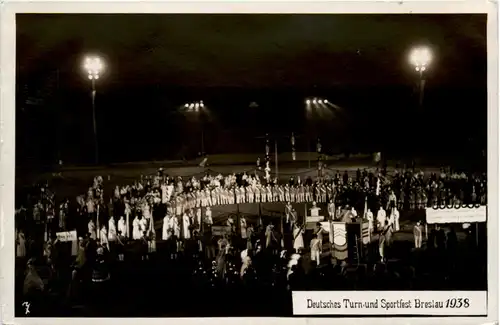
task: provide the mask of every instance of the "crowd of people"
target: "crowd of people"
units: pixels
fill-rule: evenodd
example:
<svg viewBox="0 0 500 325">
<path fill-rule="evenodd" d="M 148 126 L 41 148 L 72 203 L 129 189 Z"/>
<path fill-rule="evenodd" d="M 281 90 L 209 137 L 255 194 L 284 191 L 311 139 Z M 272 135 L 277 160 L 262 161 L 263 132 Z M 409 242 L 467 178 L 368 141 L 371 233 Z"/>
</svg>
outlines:
<svg viewBox="0 0 500 325">
<path fill-rule="evenodd" d="M 305 241 L 305 215 L 301 218 L 293 208 L 291 203 L 311 203 L 314 209 L 317 203 L 327 204 L 328 219 L 348 222 L 359 215 L 370 223 L 370 231 L 379 234 L 379 257 L 385 262 L 384 248 L 390 240 L 391 232 L 399 230 L 399 211 L 415 210 L 433 206 L 454 206 L 486 204 L 486 175 L 459 173 L 443 170 L 439 175 L 412 171 L 396 171 L 390 175 L 383 171 L 356 170 L 355 174 L 346 172 L 312 178 L 291 177 L 287 182 L 260 176 L 259 172 L 224 175 L 206 175 L 201 178 L 168 177 L 161 168 L 156 175 L 143 177 L 131 184 L 118 185 L 111 190 L 106 187 L 103 177 L 97 176 L 88 191 L 73 200 L 57 197 L 47 184 L 36 187 L 27 200 L 16 212 L 16 244 L 18 257 L 28 259 L 28 275 L 36 278 L 35 260 L 43 260 L 55 274 L 59 258 L 57 232 L 76 229 L 78 236 L 76 260 L 72 265 L 72 284 L 88 281 L 102 287 L 110 278 L 109 258 L 122 263 L 130 253 L 130 245 L 136 247 L 141 260 L 147 260 L 161 249 L 166 260 L 174 261 L 183 260 L 197 261 L 193 276 L 201 283 L 212 286 L 261 281 L 293 287 L 298 274 L 303 274 L 304 268 L 297 265 L 320 265 L 324 232 L 319 223 Z M 280 202 L 284 204 L 283 218 L 264 225 L 261 218 L 253 225 L 244 216 L 228 217 L 222 223 L 222 232 L 213 232 L 214 223 L 211 208 L 217 205 Z M 417 224 L 415 231 L 415 247 L 420 248 L 422 244 L 421 224 Z M 155 221 L 162 221 L 161 236 L 157 236 Z M 73 295 L 76 290 L 70 289 L 67 294 Z M 30 281 L 31 286 L 41 283 Z M 377 211 L 375 219 L 371 211 Z"/>
</svg>

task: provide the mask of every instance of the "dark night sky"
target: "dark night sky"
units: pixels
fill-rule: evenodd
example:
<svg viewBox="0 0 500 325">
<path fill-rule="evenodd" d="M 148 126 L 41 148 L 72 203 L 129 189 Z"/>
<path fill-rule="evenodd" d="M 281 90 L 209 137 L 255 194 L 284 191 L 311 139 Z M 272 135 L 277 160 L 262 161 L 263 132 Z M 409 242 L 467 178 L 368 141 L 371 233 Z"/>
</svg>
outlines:
<svg viewBox="0 0 500 325">
<path fill-rule="evenodd" d="M 114 143 L 108 135 L 123 129 L 136 128 L 150 120 L 167 119 L 172 132 L 179 123 L 169 115 L 179 104 L 189 100 L 206 99 L 219 122 L 226 116 L 240 117 L 240 122 L 248 124 L 249 118 L 242 118 L 250 101 L 257 100 L 262 107 L 272 108 L 270 124 L 281 124 L 286 114 L 292 129 L 299 124 L 304 97 L 309 94 L 324 96 L 346 109 L 359 121 L 362 115 L 373 118 L 372 108 L 385 108 L 385 113 L 378 114 L 381 120 L 394 115 L 414 100 L 412 90 L 417 77 L 407 61 L 407 52 L 414 45 L 429 45 L 434 53 L 434 59 L 429 70 L 426 99 L 428 107 L 453 107 L 453 111 L 442 108 L 438 115 L 444 118 L 452 113 L 467 121 L 471 105 L 479 106 L 483 112 L 477 118 L 485 129 L 486 103 L 486 15 L 197 15 L 192 14 L 162 15 L 80 15 L 60 14 L 56 15 L 17 15 L 17 69 L 18 99 L 38 93 L 47 98 L 45 106 L 58 107 L 52 118 L 57 120 L 58 129 L 69 130 L 67 136 L 75 141 L 79 136 L 88 137 L 84 126 L 75 132 L 75 120 L 88 119 L 88 81 L 80 67 L 85 53 L 98 53 L 106 59 L 107 70 L 98 84 L 99 128 L 103 143 Z M 57 69 L 59 73 L 57 96 L 43 89 L 51 89 L 51 77 Z M 146 130 L 142 128 L 126 141 L 142 142 L 136 138 Z M 221 129 L 227 129 L 239 123 L 226 123 Z M 19 120 L 18 130 L 28 126 Z M 27 106 L 18 100 L 18 108 Z M 40 118 L 44 113 L 31 113 Z M 163 127 L 152 123 L 154 129 Z M 161 131 L 154 131 L 156 138 Z M 262 117 L 254 116 L 256 122 Z"/>
</svg>

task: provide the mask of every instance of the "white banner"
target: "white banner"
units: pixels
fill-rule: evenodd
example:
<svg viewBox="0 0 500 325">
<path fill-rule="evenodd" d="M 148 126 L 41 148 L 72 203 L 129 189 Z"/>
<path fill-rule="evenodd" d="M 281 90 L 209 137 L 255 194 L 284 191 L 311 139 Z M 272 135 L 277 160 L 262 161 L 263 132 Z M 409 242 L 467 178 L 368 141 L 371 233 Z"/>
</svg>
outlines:
<svg viewBox="0 0 500 325">
<path fill-rule="evenodd" d="M 75 241 L 77 240 L 77 234 L 76 230 L 72 231 L 62 232 L 57 232 L 56 235 L 58 240 L 62 242 Z"/>
<path fill-rule="evenodd" d="M 324 217 L 322 216 L 307 216 L 306 218 L 306 222 L 309 223 L 315 223 L 324 221 Z"/>
<path fill-rule="evenodd" d="M 465 208 L 447 208 L 443 209 L 439 208 L 436 209 L 432 208 L 426 208 L 426 220 L 428 224 L 434 224 L 457 223 L 465 223 L 486 222 L 486 206 L 479 206 L 481 207 Z"/>
<path fill-rule="evenodd" d="M 297 291 L 292 293 L 294 315 L 388 315 L 392 316 L 399 315 L 476 316 L 487 316 L 487 291 L 481 291 L 365 291 Z"/>
</svg>

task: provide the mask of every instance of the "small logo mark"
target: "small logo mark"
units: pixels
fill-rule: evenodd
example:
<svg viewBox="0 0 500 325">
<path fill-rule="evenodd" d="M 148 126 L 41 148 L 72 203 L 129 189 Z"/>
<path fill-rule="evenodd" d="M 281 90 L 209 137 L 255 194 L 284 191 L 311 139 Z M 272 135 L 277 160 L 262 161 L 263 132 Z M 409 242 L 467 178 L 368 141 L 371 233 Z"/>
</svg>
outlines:
<svg viewBox="0 0 500 325">
<path fill-rule="evenodd" d="M 29 315 L 30 313 L 30 303 L 28 302 L 23 302 L 22 305 L 25 309 L 25 315 Z"/>
</svg>

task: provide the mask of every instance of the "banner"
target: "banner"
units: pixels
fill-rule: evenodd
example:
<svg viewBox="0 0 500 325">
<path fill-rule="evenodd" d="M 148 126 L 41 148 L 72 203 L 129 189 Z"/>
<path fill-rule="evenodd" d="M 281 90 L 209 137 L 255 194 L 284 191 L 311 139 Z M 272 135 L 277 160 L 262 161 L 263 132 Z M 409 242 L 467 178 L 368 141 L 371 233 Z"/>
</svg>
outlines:
<svg viewBox="0 0 500 325">
<path fill-rule="evenodd" d="M 306 218 L 306 222 L 309 223 L 313 223 L 317 224 L 316 223 L 324 221 L 324 216 L 307 216 Z"/>
<path fill-rule="evenodd" d="M 62 242 L 76 241 L 77 239 L 77 234 L 76 230 L 72 230 L 74 231 L 58 232 L 57 231 L 56 236 L 59 241 Z"/>
<path fill-rule="evenodd" d="M 367 245 L 369 244 L 371 240 L 370 236 L 369 223 L 367 222 L 363 222 L 361 225 L 361 229 L 362 241 L 363 245 Z"/>
<path fill-rule="evenodd" d="M 231 233 L 231 227 L 227 226 L 212 226 L 212 234 L 215 236 L 230 235 Z"/>
<path fill-rule="evenodd" d="M 333 248 L 334 252 L 333 256 L 339 260 L 343 260 L 347 259 L 348 255 L 347 231 L 345 222 L 332 222 L 333 240 Z"/>
<path fill-rule="evenodd" d="M 478 207 L 473 207 L 447 208 L 443 209 L 439 208 L 426 208 L 426 222 L 429 224 L 461 223 L 486 222 L 486 206 L 480 206 Z"/>
<path fill-rule="evenodd" d="M 455 316 L 486 316 L 488 311 L 487 291 L 293 291 L 292 295 L 294 315 L 367 315 L 396 316 L 400 315 Z"/>
</svg>

